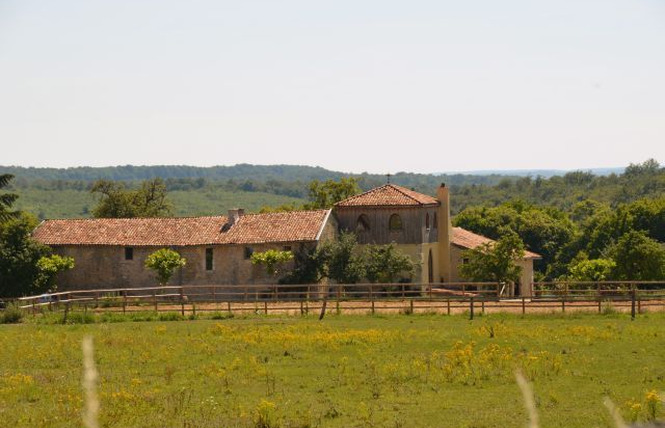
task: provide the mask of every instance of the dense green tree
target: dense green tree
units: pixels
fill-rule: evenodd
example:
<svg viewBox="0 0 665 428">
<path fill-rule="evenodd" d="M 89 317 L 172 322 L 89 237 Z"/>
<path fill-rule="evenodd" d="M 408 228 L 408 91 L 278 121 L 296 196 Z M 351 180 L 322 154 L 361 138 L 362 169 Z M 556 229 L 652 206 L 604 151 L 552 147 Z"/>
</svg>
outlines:
<svg viewBox="0 0 665 428">
<path fill-rule="evenodd" d="M 22 213 L 14 218 L 0 222 L 0 297 L 15 297 L 42 293 L 48 290 L 49 281 L 38 265 L 39 260 L 52 254 L 52 250 L 48 247 L 41 244 L 32 239 L 30 235 L 37 225 L 37 219 L 30 215 Z"/>
<path fill-rule="evenodd" d="M 100 195 L 98 204 L 92 211 L 93 216 L 97 218 L 123 218 L 146 217 L 161 217 L 171 215 L 171 205 L 167 199 L 166 187 L 162 179 L 156 178 L 151 180 L 147 180 L 142 183 L 139 189 L 134 190 L 128 189 L 124 183 L 107 180 L 99 180 L 94 183 L 91 189 L 91 193 Z"/>
<path fill-rule="evenodd" d="M 468 259 L 468 263 L 461 265 L 460 272 L 464 278 L 474 281 L 484 281 L 502 283 L 513 283 L 519 280 L 521 273 L 521 267 L 515 263 L 524 257 L 524 244 L 516 233 L 509 230 L 503 230 L 501 238 L 494 242 L 485 244 L 473 249 L 468 250 L 463 253 L 463 257 Z"/>
<path fill-rule="evenodd" d="M 616 264 L 612 275 L 614 280 L 636 280 L 640 281 L 657 280 L 661 280 L 665 279 L 665 249 L 662 243 L 660 243 L 648 237 L 646 233 L 642 231 L 631 230 L 623 235 L 616 243 L 608 249 L 607 254 Z"/>
<path fill-rule="evenodd" d="M 540 207 L 518 200 L 503 204 L 497 207 L 474 207 L 466 209 L 454 218 L 454 224 L 458 226 L 493 239 L 498 239 L 503 235 L 503 231 L 507 229 L 517 234 L 529 250 L 536 252 L 543 257 L 542 265 L 546 266 L 554 261 L 559 250 L 568 244 L 573 238 L 576 232 L 576 227 L 565 213 L 555 208 L 547 207 Z M 544 270 L 543 266 L 540 270 Z"/>
<path fill-rule="evenodd" d="M 332 207 L 336 203 L 361 192 L 356 179 L 352 178 L 346 178 L 342 177 L 338 181 L 332 180 L 328 180 L 324 182 L 320 182 L 317 180 L 312 181 L 309 186 L 309 203 L 305 205 L 306 209 L 327 209 Z"/>
<path fill-rule="evenodd" d="M 273 276 L 279 275 L 282 268 L 286 263 L 294 259 L 294 254 L 290 251 L 283 251 L 271 249 L 265 251 L 253 253 L 250 258 L 252 264 L 264 266 L 268 275 Z"/>
<path fill-rule="evenodd" d="M 57 290 L 57 285 L 55 281 L 58 274 L 67 270 L 73 269 L 75 265 L 75 261 L 72 257 L 62 256 L 55 254 L 48 256 L 42 256 L 37 262 L 37 267 L 40 273 L 40 277 L 38 281 L 41 287 L 45 287 L 49 290 L 53 291 Z"/>
<path fill-rule="evenodd" d="M 616 267 L 616 263 L 612 260 L 603 258 L 599 259 L 595 259 L 581 258 L 570 263 L 568 275 L 560 279 L 578 281 L 602 281 L 611 280 L 613 271 Z"/>
<path fill-rule="evenodd" d="M 653 175 L 658 173 L 660 169 L 660 165 L 658 161 L 652 158 L 642 163 L 635 164 L 631 163 L 625 170 L 624 174 L 627 176 Z"/>
<path fill-rule="evenodd" d="M 304 247 L 294 252 L 294 267 L 281 278 L 279 282 L 285 284 L 317 284 L 327 276 L 327 254 L 326 245 L 312 248 Z"/>
<path fill-rule="evenodd" d="M 16 211 L 11 210 L 13 204 L 19 196 L 13 193 L 6 193 L 2 192 L 4 193 L 0 193 L 0 222 L 6 221 L 18 215 Z M 13 175 L 9 174 L 2 174 L 0 177 L 0 190 L 6 187 L 9 183 L 14 177 Z"/>
<path fill-rule="evenodd" d="M 365 265 L 366 277 L 369 282 L 376 283 L 393 283 L 402 277 L 406 276 L 411 278 L 415 270 L 415 265 L 409 256 L 401 252 L 393 243 L 385 245 L 366 245 L 363 256 Z"/>
<path fill-rule="evenodd" d="M 337 240 L 325 242 L 321 248 L 327 267 L 327 276 L 338 283 L 343 284 L 353 284 L 359 282 L 365 275 L 365 266 L 362 257 L 357 248 L 357 240 L 355 234 L 348 232 L 342 232 Z"/>
<path fill-rule="evenodd" d="M 163 248 L 152 253 L 145 259 L 145 267 L 153 271 L 160 285 L 166 285 L 173 275 L 176 269 L 183 267 L 186 263 L 186 259 L 174 250 Z"/>
</svg>

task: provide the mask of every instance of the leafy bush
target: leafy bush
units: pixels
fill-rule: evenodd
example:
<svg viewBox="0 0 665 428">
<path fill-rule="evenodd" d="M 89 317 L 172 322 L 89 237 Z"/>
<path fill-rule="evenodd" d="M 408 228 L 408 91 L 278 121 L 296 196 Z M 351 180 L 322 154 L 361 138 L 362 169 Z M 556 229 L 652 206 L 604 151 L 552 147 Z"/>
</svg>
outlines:
<svg viewBox="0 0 665 428">
<path fill-rule="evenodd" d="M 184 320 L 184 318 L 180 313 L 174 312 L 168 312 L 164 313 L 160 313 L 158 316 L 158 320 L 161 321 L 179 321 Z"/>
<path fill-rule="evenodd" d="M 175 270 L 175 269 L 183 267 L 186 263 L 186 259 L 180 256 L 180 254 L 175 251 L 166 248 L 162 248 L 154 252 L 147 257 L 145 261 L 145 267 L 154 271 L 160 285 L 165 285 L 171 278 Z"/>
<path fill-rule="evenodd" d="M 20 323 L 24 315 L 22 310 L 17 304 L 13 303 L 7 306 L 4 311 L 0 312 L 0 324 L 7 324 Z"/>
<path fill-rule="evenodd" d="M 67 315 L 66 319 L 64 319 L 64 323 L 69 324 L 93 324 L 97 321 L 95 317 L 92 313 L 76 312 L 72 312 Z"/>
</svg>

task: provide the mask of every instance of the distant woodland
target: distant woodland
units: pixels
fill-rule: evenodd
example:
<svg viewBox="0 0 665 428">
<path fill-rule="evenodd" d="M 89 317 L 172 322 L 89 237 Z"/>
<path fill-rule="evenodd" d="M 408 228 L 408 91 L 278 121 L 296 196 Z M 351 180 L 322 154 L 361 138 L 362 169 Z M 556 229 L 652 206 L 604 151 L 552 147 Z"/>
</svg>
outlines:
<svg viewBox="0 0 665 428">
<path fill-rule="evenodd" d="M 123 166 L 98 168 L 84 167 L 62 169 L 46 168 L 0 167 L 0 174 L 14 174 L 10 189 L 20 196 L 15 206 L 42 218 L 88 217 L 97 200 L 90 192 L 94 181 L 101 179 L 123 181 L 130 187 L 138 187 L 143 180 L 160 177 L 164 180 L 177 216 L 221 214 L 232 208 L 240 207 L 255 212 L 266 206 L 300 205 L 306 201 L 311 180 L 337 180 L 343 177 L 354 177 L 362 191 L 386 183 L 388 176 L 373 174 L 346 174 L 317 167 L 284 165 L 264 166 L 242 164 L 234 166 L 201 167 L 181 166 Z M 596 175 L 586 171 L 576 171 L 548 178 L 526 176 L 445 174 L 441 175 L 419 174 L 400 172 L 389 177 L 391 182 L 434 196 L 438 184 L 445 183 L 451 187 L 453 213 L 457 213 L 471 206 L 497 206 L 509 201 L 520 200 L 530 204 L 545 205 L 568 211 L 578 202 L 590 199 L 612 207 L 644 198 L 659 198 L 665 196 L 665 172 L 656 161 L 650 160 L 643 163 L 629 166 L 623 174 Z"/>
<path fill-rule="evenodd" d="M 541 255 L 543 259 L 536 263 L 537 279 L 601 280 L 606 279 L 665 280 L 665 169 L 652 159 L 638 164 L 631 164 L 620 174 L 596 175 L 588 171 L 573 171 L 560 176 L 545 177 L 488 175 L 436 175 L 400 173 L 390 176 L 371 174 L 349 174 L 302 166 L 261 166 L 245 165 L 205 168 L 178 166 L 47 169 L 34 168 L 0 167 L 0 174 L 14 174 L 5 190 L 18 195 L 13 208 L 32 213 L 39 218 L 88 217 L 100 211 L 100 193 L 94 191 L 103 180 L 107 191 L 118 191 L 119 197 L 134 197 L 144 191 L 148 181 L 159 182 L 159 187 L 168 197 L 167 213 L 179 216 L 225 214 L 228 209 L 237 207 L 256 212 L 263 209 L 293 209 L 312 204 L 312 187 L 325 191 L 327 185 L 337 187 L 346 183 L 353 193 L 381 185 L 388 181 L 431 195 L 442 182 L 451 187 L 451 202 L 455 225 L 498 240 L 512 233 L 519 237 L 525 248 Z"/>
</svg>

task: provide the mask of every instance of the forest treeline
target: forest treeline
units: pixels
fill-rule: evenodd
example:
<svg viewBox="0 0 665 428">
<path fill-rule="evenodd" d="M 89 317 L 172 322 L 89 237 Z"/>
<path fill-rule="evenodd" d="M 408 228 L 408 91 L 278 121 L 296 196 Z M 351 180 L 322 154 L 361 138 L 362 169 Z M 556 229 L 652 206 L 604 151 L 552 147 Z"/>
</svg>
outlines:
<svg viewBox="0 0 665 428">
<path fill-rule="evenodd" d="M 308 197 L 310 183 L 314 180 L 338 180 L 343 177 L 354 178 L 362 191 L 384 184 L 387 180 L 386 176 L 374 174 L 346 174 L 317 167 L 279 165 L 273 166 L 237 165 L 230 167 L 148 166 L 124 166 L 99 168 L 85 167 L 61 169 L 43 168 L 0 167 L 0 174 L 12 174 L 16 177 L 9 186 L 21 196 L 20 207 L 42 217 L 74 217 L 87 216 L 96 202 L 90 193 L 95 180 L 102 179 L 123 181 L 130 187 L 138 188 L 143 180 L 159 177 L 163 179 L 167 189 L 177 200 L 175 215 L 219 214 L 227 209 L 240 206 L 255 211 L 266 205 L 304 202 Z M 665 170 L 653 159 L 628 166 L 623 174 L 595 175 L 588 171 L 576 171 L 548 178 L 537 176 L 468 175 L 460 174 L 441 175 L 398 173 L 390 177 L 390 181 L 426 194 L 434 195 L 439 184 L 444 181 L 451 188 L 451 202 L 453 213 L 458 213 L 470 206 L 497 206 L 512 200 L 520 200 L 531 204 L 551 206 L 569 212 L 577 202 L 592 199 L 613 207 L 643 198 L 656 198 L 665 196 Z"/>
</svg>

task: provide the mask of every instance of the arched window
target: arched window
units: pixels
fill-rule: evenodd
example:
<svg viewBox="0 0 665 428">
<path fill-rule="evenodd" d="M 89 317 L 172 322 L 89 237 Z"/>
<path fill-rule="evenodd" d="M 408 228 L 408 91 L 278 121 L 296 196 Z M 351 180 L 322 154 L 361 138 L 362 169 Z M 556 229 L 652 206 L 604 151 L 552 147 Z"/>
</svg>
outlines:
<svg viewBox="0 0 665 428">
<path fill-rule="evenodd" d="M 425 221 L 426 229 L 430 229 L 430 218 L 429 213 L 426 213 Z"/>
<path fill-rule="evenodd" d="M 403 226 L 401 217 L 397 214 L 392 214 L 389 219 L 389 230 L 392 231 L 397 231 L 402 230 Z"/>
<path fill-rule="evenodd" d="M 433 227 L 434 229 L 438 229 L 438 226 L 437 215 L 435 211 L 433 218 Z"/>
<path fill-rule="evenodd" d="M 369 219 L 366 214 L 361 214 L 358 218 L 357 220 L 356 231 L 360 232 L 365 231 L 369 231 L 370 229 Z"/>
</svg>

